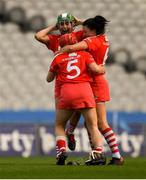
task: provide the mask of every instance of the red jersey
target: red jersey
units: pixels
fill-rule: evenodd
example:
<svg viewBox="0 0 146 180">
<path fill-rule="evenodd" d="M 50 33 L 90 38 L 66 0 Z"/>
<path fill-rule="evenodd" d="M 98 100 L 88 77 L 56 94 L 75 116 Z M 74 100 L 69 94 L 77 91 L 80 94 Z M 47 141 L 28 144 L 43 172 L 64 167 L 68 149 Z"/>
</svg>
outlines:
<svg viewBox="0 0 146 180">
<path fill-rule="evenodd" d="M 50 40 L 50 42 L 48 46 L 47 45 L 48 49 L 49 49 L 53 51 L 53 52 L 57 52 L 55 51 L 59 50 L 60 46 L 59 45 L 59 41 L 58 41 L 61 35 L 50 35 L 52 34 L 48 35 L 48 36 Z M 81 30 L 82 31 L 72 32 L 76 37 L 78 41 L 79 42 L 83 40 L 83 31 Z"/>
<path fill-rule="evenodd" d="M 88 47 L 88 51 L 90 52 L 93 57 L 95 61 L 98 65 L 103 64 L 105 64 L 105 60 L 106 61 L 109 49 L 109 43 L 107 37 L 104 35 L 99 35 L 97 36 L 89 37 L 83 40 L 87 43 Z"/>
<path fill-rule="evenodd" d="M 82 51 L 77 51 L 79 52 L 67 53 L 59 54 L 56 56 L 51 64 L 50 69 L 51 72 L 53 72 L 57 73 L 56 80 L 64 83 L 68 82 L 75 83 L 86 82 L 90 82 L 92 81 L 92 77 L 91 79 L 88 69 L 88 65 L 91 63 L 95 62 L 93 58 L 88 52 Z"/>
</svg>

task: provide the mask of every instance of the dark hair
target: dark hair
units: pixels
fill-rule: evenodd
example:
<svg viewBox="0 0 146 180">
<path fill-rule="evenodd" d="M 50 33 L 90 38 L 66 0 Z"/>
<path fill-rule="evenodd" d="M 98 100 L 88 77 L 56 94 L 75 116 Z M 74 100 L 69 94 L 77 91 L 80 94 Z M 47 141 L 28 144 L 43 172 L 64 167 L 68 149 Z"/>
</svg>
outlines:
<svg viewBox="0 0 146 180">
<path fill-rule="evenodd" d="M 100 34 L 104 34 L 105 32 L 105 28 L 109 21 L 102 16 L 98 15 L 93 18 L 90 18 L 86 20 L 83 22 L 83 26 L 87 26 L 90 30 L 96 30 L 96 34 L 99 35 Z"/>
</svg>

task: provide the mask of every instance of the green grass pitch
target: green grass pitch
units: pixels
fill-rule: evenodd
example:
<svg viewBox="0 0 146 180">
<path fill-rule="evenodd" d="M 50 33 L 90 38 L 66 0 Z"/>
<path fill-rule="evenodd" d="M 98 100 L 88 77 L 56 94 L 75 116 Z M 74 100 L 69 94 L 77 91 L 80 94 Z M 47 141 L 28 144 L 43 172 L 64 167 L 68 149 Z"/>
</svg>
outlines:
<svg viewBox="0 0 146 180">
<path fill-rule="evenodd" d="M 12 157 L 0 157 L 0 178 L 7 179 L 18 179 L 16 178 L 22 179 L 26 179 L 24 178 L 31 179 L 138 179 L 145 178 L 146 180 L 146 158 L 125 158 L 125 164 L 122 166 L 89 166 L 83 166 L 85 165 L 77 166 L 59 166 L 55 165 L 55 158 L 51 157 L 34 157 L 30 158 Z M 75 160 L 80 161 L 82 160 L 78 158 L 74 158 Z"/>
</svg>

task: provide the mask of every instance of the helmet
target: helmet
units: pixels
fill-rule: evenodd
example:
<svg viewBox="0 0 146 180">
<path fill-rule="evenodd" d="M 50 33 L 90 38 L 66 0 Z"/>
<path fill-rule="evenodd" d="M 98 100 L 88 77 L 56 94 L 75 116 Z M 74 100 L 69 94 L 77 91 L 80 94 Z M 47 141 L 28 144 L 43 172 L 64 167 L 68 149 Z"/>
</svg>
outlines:
<svg viewBox="0 0 146 180">
<path fill-rule="evenodd" d="M 78 41 L 76 37 L 73 33 L 68 33 L 70 34 L 65 34 L 60 37 L 59 40 L 59 44 L 62 48 L 63 47 L 67 45 L 71 45 L 77 43 Z"/>
<path fill-rule="evenodd" d="M 67 21 L 71 22 L 74 21 L 74 16 L 69 13 L 64 13 L 60 14 L 57 18 L 57 24 L 58 24 L 63 21 Z"/>
</svg>

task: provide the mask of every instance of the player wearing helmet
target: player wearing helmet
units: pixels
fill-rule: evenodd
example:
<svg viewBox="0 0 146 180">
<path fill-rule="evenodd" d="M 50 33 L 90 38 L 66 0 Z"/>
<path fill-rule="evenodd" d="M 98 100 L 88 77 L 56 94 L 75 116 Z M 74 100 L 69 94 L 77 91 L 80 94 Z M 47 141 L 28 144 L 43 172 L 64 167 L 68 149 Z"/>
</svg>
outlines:
<svg viewBox="0 0 146 180">
<path fill-rule="evenodd" d="M 59 50 L 59 44 L 58 39 L 64 34 L 73 32 L 73 33 L 75 34 L 78 40 L 79 41 L 83 39 L 83 31 L 80 31 L 74 32 L 73 31 L 75 26 L 76 26 L 83 23 L 72 15 L 68 13 L 62 13 L 64 14 L 60 14 L 57 18 L 57 21 L 55 25 L 52 25 L 36 33 L 35 36 L 36 40 L 37 40 L 42 43 L 46 45 L 48 48 L 54 52 L 57 52 L 55 51 Z M 57 31 L 55 30 L 59 30 L 60 34 L 52 34 L 53 31 Z"/>
<path fill-rule="evenodd" d="M 78 41 L 82 40 L 83 38 L 83 31 L 78 31 L 74 32 L 74 27 L 80 24 L 82 24 L 82 21 L 76 18 L 72 15 L 69 13 L 62 13 L 64 14 L 60 14 L 57 18 L 57 21 L 55 25 L 52 25 L 36 33 L 35 36 L 36 40 L 37 40 L 42 43 L 46 45 L 48 49 L 52 50 L 54 53 L 58 50 L 60 49 L 59 43 L 59 39 L 63 34 L 68 33 L 73 33 L 76 37 Z M 60 85 L 56 80 L 55 82 L 55 102 L 57 106 L 57 104 L 60 91 Z M 60 34 L 52 34 L 55 30 L 59 30 L 60 32 Z M 77 116 L 75 113 L 75 117 L 76 115 L 78 119 L 81 116 L 77 114 Z M 73 118 L 74 120 L 74 117 Z"/>
<path fill-rule="evenodd" d="M 75 27 L 83 23 L 82 22 L 82 21 L 75 17 L 69 13 L 63 13 L 59 15 L 58 15 L 56 24 L 54 25 L 52 25 L 36 33 L 35 36 L 36 40 L 46 45 L 48 49 L 49 49 L 54 52 L 55 52 L 60 49 L 59 43 L 59 39 L 63 34 L 68 33 L 73 33 L 76 37 L 78 41 L 81 41 L 83 38 L 83 31 L 74 31 Z M 60 95 L 60 84 L 56 79 L 55 84 L 55 103 L 57 107 L 58 100 Z M 73 141 L 74 136 L 71 135 L 73 134 L 68 134 L 68 145 L 71 150 L 74 150 L 75 148 L 75 142 L 74 140 L 71 144 L 70 142 L 71 138 Z M 72 124 L 74 123 L 74 119 L 78 119 L 75 121 L 79 120 L 80 116 L 80 113 L 76 111 L 72 116 Z M 57 30 L 59 30 L 60 34 L 52 34 L 52 33 Z"/>
</svg>

